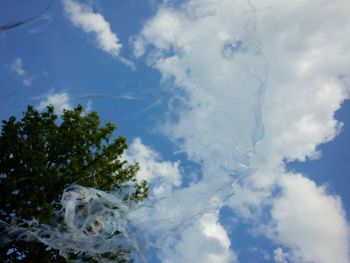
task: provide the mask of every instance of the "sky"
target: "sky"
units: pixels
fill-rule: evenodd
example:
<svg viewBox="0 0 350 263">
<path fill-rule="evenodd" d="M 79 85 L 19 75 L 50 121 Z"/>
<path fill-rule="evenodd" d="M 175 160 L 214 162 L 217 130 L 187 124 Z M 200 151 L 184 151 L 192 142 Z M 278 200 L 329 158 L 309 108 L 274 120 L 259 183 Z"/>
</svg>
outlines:
<svg viewBox="0 0 350 263">
<path fill-rule="evenodd" d="M 48 104 L 53 104 L 58 114 L 80 103 L 88 111 L 98 111 L 103 122 L 111 121 L 117 124 L 119 133 L 127 138 L 129 148 L 124 156 L 127 161 L 140 163 L 139 180 L 146 179 L 151 187 L 150 205 L 131 212 L 131 218 L 137 223 L 147 225 L 148 244 L 139 244 L 149 249 L 145 256 L 148 262 L 176 262 L 251 263 L 258 262 L 350 263 L 349 224 L 350 202 L 349 184 L 350 106 L 348 100 L 350 89 L 350 33 L 349 0 L 301 0 L 289 1 L 275 0 L 143 0 L 72 0 L 36 1 L 2 0 L 0 4 L 0 119 L 6 119 L 13 115 L 20 117 L 28 103 L 43 111 Z M 19 21 L 28 21 L 18 26 L 8 26 Z"/>
</svg>

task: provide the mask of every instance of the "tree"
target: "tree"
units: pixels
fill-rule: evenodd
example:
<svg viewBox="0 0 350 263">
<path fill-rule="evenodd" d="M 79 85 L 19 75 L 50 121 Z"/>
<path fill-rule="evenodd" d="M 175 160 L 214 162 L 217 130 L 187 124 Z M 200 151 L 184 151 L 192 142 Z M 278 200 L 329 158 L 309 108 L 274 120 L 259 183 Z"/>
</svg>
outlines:
<svg viewBox="0 0 350 263">
<path fill-rule="evenodd" d="M 93 187 L 105 191 L 117 190 L 133 183 L 132 192 L 129 197 L 135 203 L 142 201 L 148 194 L 147 182 L 136 183 L 136 174 L 139 169 L 138 164 L 129 164 L 121 158 L 124 151 L 127 147 L 126 139 L 120 136 L 113 139 L 113 134 L 116 128 L 111 122 L 101 127 L 99 116 L 95 111 L 85 115 L 83 107 L 79 105 L 72 110 L 64 110 L 60 120 L 53 106 L 48 106 L 46 111 L 39 112 L 31 106 L 28 107 L 21 120 L 12 117 L 2 123 L 2 128 L 0 138 L 0 221 L 15 224 L 17 220 L 36 218 L 40 223 L 51 224 L 53 212 L 58 205 L 63 191 L 66 187 L 73 183 L 88 187 Z M 0 262 L 65 262 L 64 258 L 60 257 L 57 250 L 49 249 L 45 244 L 13 240 L 13 242 L 0 248 Z"/>
</svg>

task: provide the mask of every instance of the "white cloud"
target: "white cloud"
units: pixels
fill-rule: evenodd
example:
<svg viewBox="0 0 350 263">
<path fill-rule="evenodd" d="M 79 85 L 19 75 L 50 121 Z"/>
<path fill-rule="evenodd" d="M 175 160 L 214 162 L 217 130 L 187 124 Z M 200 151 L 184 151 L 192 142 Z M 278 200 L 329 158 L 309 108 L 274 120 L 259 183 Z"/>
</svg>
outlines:
<svg viewBox="0 0 350 263">
<path fill-rule="evenodd" d="M 36 79 L 39 74 L 47 75 L 45 73 L 45 71 L 41 72 L 42 73 L 32 75 L 28 75 L 27 71 L 24 68 L 23 62 L 21 58 L 19 57 L 17 58 L 16 58 L 10 66 L 11 69 L 22 79 L 22 83 L 23 85 L 28 87 L 32 86 L 33 81 Z"/>
<path fill-rule="evenodd" d="M 149 21 L 144 28 L 143 33 L 145 39 L 148 40 L 152 39 L 152 44 L 161 49 L 165 49 L 169 47 L 174 43 L 178 41 L 177 37 L 181 36 L 181 29 L 183 28 L 183 24 L 181 18 L 181 13 L 177 13 L 173 10 L 161 9 L 156 16 Z"/>
<path fill-rule="evenodd" d="M 125 155 L 124 158 L 130 162 L 138 162 L 141 168 L 137 174 L 137 178 L 140 180 L 147 180 L 149 183 L 154 185 L 153 190 L 155 194 L 160 194 L 167 190 L 171 190 L 172 186 L 178 187 L 181 183 L 181 173 L 179 168 L 180 162 L 178 161 L 173 163 L 169 161 L 162 161 L 158 153 L 153 150 L 142 143 L 141 138 L 135 138 L 129 146 L 128 150 Z"/>
<path fill-rule="evenodd" d="M 199 262 L 222 263 L 228 262 L 232 263 L 236 262 L 236 256 L 230 249 L 230 241 L 224 229 L 219 223 L 217 214 L 213 213 L 205 214 L 191 226 L 183 231 L 179 242 L 167 249 L 165 249 L 166 257 L 162 259 L 162 262 L 167 263 L 174 263 L 181 262 L 186 263 Z"/>
<path fill-rule="evenodd" d="M 19 76 L 25 76 L 26 74 L 26 72 L 23 66 L 23 64 L 22 59 L 18 57 L 18 58 L 15 59 L 11 65 L 12 66 L 10 66 L 13 71 Z"/>
<path fill-rule="evenodd" d="M 135 54 L 142 56 L 147 44 L 152 52 L 148 58 L 152 66 L 161 72 L 163 80 L 173 79 L 176 88 L 184 94 L 179 107 L 174 110 L 176 121 L 170 119 L 163 127 L 164 132 L 179 144 L 180 149 L 185 151 L 190 159 L 203 164 L 203 180 L 213 177 L 217 180 L 224 176 L 222 172 L 245 175 L 233 185 L 237 193 L 228 203 L 244 218 L 258 220 L 260 210 L 272 206 L 269 230 L 275 234 L 273 240 L 286 246 L 289 252 L 284 256 L 293 262 L 349 262 L 349 238 L 348 225 L 339 197 L 330 194 L 302 175 L 289 175 L 284 170 L 285 160 L 296 160 L 305 161 L 309 158 L 319 158 L 318 145 L 330 141 L 340 132 L 341 123 L 334 119 L 334 113 L 349 96 L 349 88 L 343 78 L 348 78 L 350 63 L 350 54 L 346 51 L 350 45 L 350 21 L 346 11 L 350 8 L 349 1 L 343 0 L 330 2 L 325 0 L 288 2 L 275 0 L 261 2 L 237 1 L 219 1 L 212 5 L 199 0 L 193 0 L 177 9 L 164 6 L 146 24 L 138 39 L 142 39 L 135 47 Z M 277 200 L 272 194 L 272 188 L 281 187 L 283 194 Z M 260 113 L 263 118 L 264 130 L 260 121 Z M 332 240 L 332 245 L 327 249 L 328 240 Z M 304 202 L 303 196 L 310 197 L 309 201 Z M 289 209 L 287 205 L 296 205 L 295 209 Z M 176 255 L 169 253 L 169 260 Z M 285 215 L 277 213 L 281 208 Z M 264 139 L 255 145 L 263 135 Z M 260 108 L 263 97 L 264 107 Z M 189 202 L 196 202 L 194 197 Z"/>
<path fill-rule="evenodd" d="M 287 259 L 286 259 L 288 256 L 288 254 L 284 252 L 282 248 L 279 247 L 277 248 L 273 251 L 274 253 L 274 259 L 276 263 L 288 263 Z"/>
<path fill-rule="evenodd" d="M 278 242 L 293 248 L 292 252 L 290 256 L 294 262 L 316 262 L 321 263 L 338 262 L 349 263 L 349 229 L 345 218 L 345 214 L 339 197 L 328 194 L 324 187 L 319 187 L 311 180 L 306 178 L 299 174 L 289 174 L 281 178 L 282 195 L 273 201 L 273 207 L 271 213 L 273 219 L 269 228 L 274 239 Z"/>
<path fill-rule="evenodd" d="M 38 110 L 42 111 L 43 110 L 49 105 L 50 105 L 54 106 L 55 110 L 58 114 L 62 114 L 64 109 L 70 110 L 71 109 L 72 109 L 71 103 L 71 99 L 68 93 L 66 92 L 58 92 L 56 93 L 47 95 L 47 97 L 39 102 L 39 105 L 37 106 Z"/>
<path fill-rule="evenodd" d="M 99 48 L 113 56 L 117 58 L 122 47 L 116 34 L 111 31 L 110 25 L 101 14 L 93 12 L 93 10 L 88 6 L 84 4 L 81 4 L 73 0 L 63 0 L 64 9 L 73 25 L 81 29 L 87 33 L 94 33 L 96 37 L 96 43 Z"/>
</svg>

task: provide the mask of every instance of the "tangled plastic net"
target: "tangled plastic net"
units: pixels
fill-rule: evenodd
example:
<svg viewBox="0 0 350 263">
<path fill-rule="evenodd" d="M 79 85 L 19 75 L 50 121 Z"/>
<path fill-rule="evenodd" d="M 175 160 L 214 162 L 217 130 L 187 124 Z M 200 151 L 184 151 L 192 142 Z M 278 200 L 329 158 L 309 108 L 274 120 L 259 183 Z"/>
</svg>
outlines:
<svg viewBox="0 0 350 263">
<path fill-rule="evenodd" d="M 114 262 L 115 257 L 126 262 L 137 260 L 145 262 L 147 250 L 151 247 L 160 247 L 165 240 L 193 223 L 197 219 L 207 212 L 214 211 L 220 206 L 220 201 L 226 199 L 233 194 L 232 188 L 229 182 L 233 180 L 228 177 L 222 177 L 218 179 L 200 182 L 196 187 L 180 189 L 169 196 L 161 198 L 151 198 L 145 203 L 141 205 L 136 205 L 117 192 L 110 193 L 77 185 L 71 185 L 64 190 L 61 201 L 62 208 L 55 212 L 55 223 L 51 225 L 42 224 L 35 220 L 22 220 L 13 224 L 0 221 L 1 233 L 1 241 L 3 245 L 14 240 L 22 240 L 32 242 L 40 241 L 51 248 L 58 249 L 61 256 L 65 257 L 70 262 L 82 262 L 86 259 L 93 259 L 102 262 Z M 189 202 L 188 198 L 194 198 L 198 200 L 196 207 L 183 206 L 183 202 Z M 169 206 L 173 207 L 174 213 L 169 213 Z"/>
<path fill-rule="evenodd" d="M 3 244 L 14 240 L 39 241 L 52 248 L 59 249 L 60 255 L 68 259 L 74 259 L 79 262 L 84 258 L 92 258 L 104 262 L 109 262 L 109 260 L 118 250 L 118 258 L 126 260 L 131 258 L 131 251 L 137 251 L 137 246 L 134 239 L 129 234 L 128 228 L 130 223 L 127 217 L 128 206 L 128 202 L 116 194 L 111 194 L 91 188 L 88 188 L 77 185 L 71 185 L 65 189 L 61 201 L 62 208 L 55 212 L 55 224 L 51 225 L 41 224 L 36 220 L 23 220 L 14 224 L 0 222 L 2 231 L 1 240 Z"/>
</svg>

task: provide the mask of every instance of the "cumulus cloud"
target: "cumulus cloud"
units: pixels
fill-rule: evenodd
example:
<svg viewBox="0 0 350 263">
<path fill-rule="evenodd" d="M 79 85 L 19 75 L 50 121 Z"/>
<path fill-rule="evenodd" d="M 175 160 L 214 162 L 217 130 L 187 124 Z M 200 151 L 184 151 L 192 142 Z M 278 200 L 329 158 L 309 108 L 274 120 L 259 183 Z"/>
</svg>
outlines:
<svg viewBox="0 0 350 263">
<path fill-rule="evenodd" d="M 179 167 L 180 163 L 181 162 L 177 161 L 173 163 L 169 161 L 163 161 L 158 153 L 153 150 L 149 147 L 143 144 L 140 138 L 135 138 L 129 146 L 128 150 L 124 157 L 127 160 L 133 162 L 138 162 L 141 168 L 136 176 L 140 180 L 147 180 L 149 183 L 155 185 L 152 187 L 155 194 L 160 194 L 165 191 L 170 189 L 174 186 L 179 187 L 181 183 L 181 173 Z"/>
<path fill-rule="evenodd" d="M 275 252 L 275 260 L 297 262 L 349 262 L 349 237 L 348 226 L 340 198 L 327 192 L 324 187 L 316 185 L 311 179 L 285 171 L 285 162 L 292 160 L 306 161 L 313 158 L 320 158 L 319 145 L 331 141 L 341 130 L 341 124 L 334 118 L 334 114 L 349 95 L 349 88 L 342 79 L 347 77 L 350 66 L 350 53 L 345 51 L 350 44 L 350 23 L 348 14 L 349 2 L 345 0 L 332 2 L 320 0 L 310 2 L 300 1 L 289 2 L 272 0 L 257 3 L 246 1 L 220 1 L 211 5 L 199 0 L 192 0 L 178 8 L 167 5 L 161 6 L 157 14 L 146 23 L 135 45 L 135 56 L 143 56 L 147 45 L 150 52 L 148 60 L 152 66 L 160 71 L 163 80 L 172 80 L 175 88 L 184 95 L 173 112 L 177 118 L 168 120 L 161 129 L 188 154 L 189 159 L 202 164 L 204 181 L 213 177 L 217 180 L 232 175 L 233 188 L 238 192 L 227 203 L 244 219 L 255 220 L 255 225 L 260 223 L 259 211 L 269 208 L 269 222 L 264 233 L 275 242 L 288 248 L 288 253 Z M 273 195 L 273 189 L 281 189 L 281 196 Z M 169 260 L 177 255 L 169 253 Z M 327 246 L 331 239 L 333 245 Z"/>
<path fill-rule="evenodd" d="M 26 72 L 23 66 L 23 63 L 21 58 L 19 57 L 17 58 L 13 61 L 13 62 L 10 67 L 11 67 L 12 70 L 19 76 L 25 76 L 26 74 Z"/>
<path fill-rule="evenodd" d="M 178 41 L 177 37 L 181 35 L 181 31 L 184 25 L 181 19 L 181 13 L 177 13 L 173 10 L 161 9 L 156 16 L 149 21 L 144 28 L 143 32 L 142 32 L 145 39 L 148 40 L 152 39 L 152 44 L 161 49 L 165 49 L 169 47 Z"/>
<path fill-rule="evenodd" d="M 337 262 L 348 262 L 349 244 L 349 230 L 344 211 L 339 197 L 328 194 L 324 187 L 318 187 L 313 181 L 298 174 L 289 174 L 281 178 L 282 193 L 277 199 L 273 200 L 273 207 L 271 212 L 272 218 L 272 222 L 268 229 L 272 230 L 272 238 L 278 242 L 294 248 L 290 256 L 294 262 L 316 262 L 320 263 Z"/>
<path fill-rule="evenodd" d="M 122 47 L 116 34 L 111 31 L 110 25 L 100 13 L 93 12 L 93 10 L 88 6 L 84 4 L 79 3 L 73 0 L 63 0 L 64 9 L 73 25 L 81 29 L 87 33 L 93 33 L 96 38 L 96 43 L 99 48 L 113 56 L 117 58 Z"/>
<path fill-rule="evenodd" d="M 166 251 L 166 257 L 161 261 L 165 263 L 171 263 L 182 262 L 186 263 L 197 262 L 223 263 L 228 262 L 232 263 L 236 262 L 236 256 L 230 249 L 230 241 L 225 230 L 219 223 L 217 214 L 213 213 L 206 213 L 197 222 L 182 232 L 181 241 L 176 244 L 175 248 L 172 247 Z"/>
<path fill-rule="evenodd" d="M 54 106 L 55 110 L 58 114 L 62 114 L 64 109 L 70 110 L 71 109 L 72 109 L 71 103 L 71 99 L 68 93 L 66 92 L 58 92 L 56 93 L 50 94 L 44 99 L 42 99 L 37 107 L 40 111 L 45 109 L 48 105 L 50 105 Z"/>
</svg>

